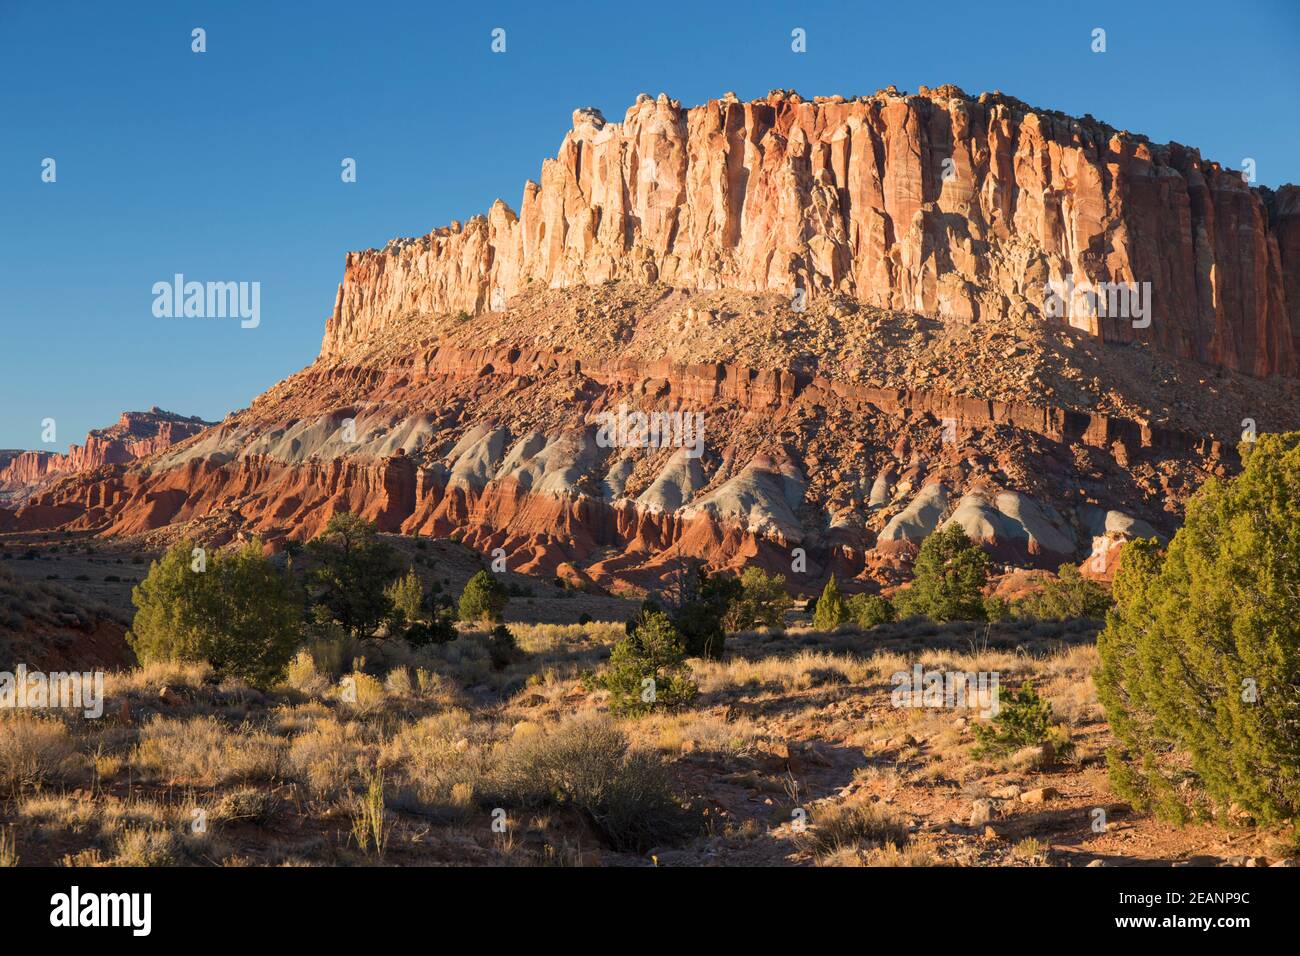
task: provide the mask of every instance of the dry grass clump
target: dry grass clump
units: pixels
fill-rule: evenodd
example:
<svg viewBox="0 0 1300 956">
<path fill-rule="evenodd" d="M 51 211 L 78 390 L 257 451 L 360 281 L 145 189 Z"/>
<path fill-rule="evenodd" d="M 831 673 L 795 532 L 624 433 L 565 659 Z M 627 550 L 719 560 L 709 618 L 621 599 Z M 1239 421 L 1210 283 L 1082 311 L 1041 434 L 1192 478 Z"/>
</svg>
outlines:
<svg viewBox="0 0 1300 956">
<path fill-rule="evenodd" d="M 318 669 L 312 654 L 308 649 L 302 648 L 290 662 L 286 670 L 284 685 L 308 697 L 321 698 L 325 696 L 332 686 L 329 678 Z"/>
<path fill-rule="evenodd" d="M 870 680 L 879 672 L 874 662 L 853 655 L 804 650 L 788 655 L 768 657 L 755 660 L 735 658 L 725 661 L 695 661 L 692 665 L 693 674 L 703 693 L 750 688 L 780 691 L 800 690 L 831 683 L 857 684 Z"/>
<path fill-rule="evenodd" d="M 245 725 L 232 730 L 210 715 L 179 720 L 158 715 L 141 729 L 140 742 L 132 761 L 134 767 L 149 776 L 176 784 L 210 787 L 237 781 L 270 780 L 279 774 L 285 753 L 285 742 L 271 734 Z"/>
<path fill-rule="evenodd" d="M 134 867 L 151 867 L 171 866 L 183 861 L 185 855 L 176 834 L 166 829 L 130 829 L 120 834 L 114 844 L 114 855 L 108 865 Z"/>
<path fill-rule="evenodd" d="M 85 761 L 79 754 L 67 726 L 60 720 L 21 713 L 0 715 L 0 795 L 13 795 L 29 788 L 37 788 L 49 783 L 68 782 L 85 768 Z"/>
<path fill-rule="evenodd" d="M 215 820 L 224 823 L 249 823 L 263 826 L 275 821 L 279 816 L 282 808 L 279 802 L 272 794 L 265 790 L 250 788 L 241 788 L 224 794 L 212 811 L 212 815 Z"/>
<path fill-rule="evenodd" d="M 363 716 L 374 714 L 383 709 L 387 701 L 387 696 L 384 685 L 376 678 L 362 671 L 354 671 L 341 679 L 336 692 L 337 699 L 355 714 Z"/>
<path fill-rule="evenodd" d="M 570 648 L 581 649 L 593 644 L 600 645 L 612 645 L 626 635 L 624 622 L 592 622 L 585 624 L 532 624 L 511 622 L 511 628 L 521 649 L 530 654 L 542 654 Z"/>
<path fill-rule="evenodd" d="M 1075 726 L 1103 720 L 1104 716 L 1097 697 L 1093 674 L 1100 663 L 1095 644 L 1071 646 L 1041 661 L 1039 688 L 1042 695 L 1052 706 L 1055 715 L 1070 725 Z"/>
<path fill-rule="evenodd" d="M 400 666 L 389 672 L 384 682 L 384 688 L 389 697 L 435 704 L 445 709 L 462 705 L 464 696 L 459 687 L 442 674 L 424 667 Z"/>
<path fill-rule="evenodd" d="M 400 768 L 405 783 L 413 792 L 402 794 L 401 800 L 413 800 L 426 807 L 430 805 L 464 809 L 481 793 L 492 766 L 491 728 L 485 724 L 473 724 L 465 711 L 454 710 L 421 719 L 413 724 L 403 726 L 380 750 L 379 766 Z"/>
<path fill-rule="evenodd" d="M 352 782 L 368 759 L 373 748 L 365 739 L 364 729 L 359 723 L 351 721 L 343 722 L 330 716 L 317 722 L 308 730 L 294 738 L 290 743 L 287 759 L 287 769 L 316 793 L 325 795 L 334 794 L 349 788 Z"/>
<path fill-rule="evenodd" d="M 729 720 L 719 715 L 694 712 L 671 713 L 654 713 L 641 719 L 623 722 L 622 726 L 635 744 L 651 746 L 667 752 L 692 751 L 697 750 L 735 756 L 741 756 L 752 751 L 756 742 L 762 735 L 760 729 L 752 720 L 742 717 Z"/>
<path fill-rule="evenodd" d="M 1028 837 L 1015 844 L 1011 851 L 1011 858 L 1015 861 L 1032 865 L 1038 865 L 1044 863 L 1049 846 L 1035 837 Z"/>
<path fill-rule="evenodd" d="M 211 666 L 206 663 L 199 663 L 176 661 L 160 661 L 126 671 L 108 673 L 105 677 L 105 697 L 140 696 L 156 696 L 163 687 L 199 689 L 211 681 L 213 673 Z"/>
<path fill-rule="evenodd" d="M 73 833 L 83 832 L 93 824 L 97 824 L 100 810 L 94 802 L 77 800 L 61 795 L 38 795 L 23 800 L 18 808 L 18 816 L 25 821 L 41 825 L 54 826 Z"/>
<path fill-rule="evenodd" d="M 641 853 L 656 845 L 678 843 L 699 830 L 698 824 L 672 793 L 664 767 L 656 754 L 630 748 L 626 738 L 608 718 L 570 717 L 548 732 L 539 729 L 516 734 L 503 746 L 492 789 L 509 805 L 530 809 L 553 808 L 575 810 L 612 849 Z"/>
<path fill-rule="evenodd" d="M 823 867 L 927 867 L 941 864 L 930 848 L 912 843 L 900 847 L 894 844 L 865 848 L 859 845 L 842 846 L 818 858 L 815 865 Z"/>
<path fill-rule="evenodd" d="M 809 828 L 798 835 L 798 845 L 818 859 L 841 851 L 845 848 L 860 849 L 890 845 L 901 847 L 907 844 L 909 836 L 907 828 L 890 810 L 863 795 L 838 802 L 824 803 L 813 810 Z"/>
</svg>

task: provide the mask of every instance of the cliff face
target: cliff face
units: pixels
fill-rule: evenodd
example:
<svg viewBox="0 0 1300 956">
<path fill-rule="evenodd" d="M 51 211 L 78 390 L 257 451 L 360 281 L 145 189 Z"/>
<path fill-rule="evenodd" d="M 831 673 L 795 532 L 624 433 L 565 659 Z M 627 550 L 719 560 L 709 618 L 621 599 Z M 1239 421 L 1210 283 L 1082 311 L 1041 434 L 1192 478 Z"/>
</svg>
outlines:
<svg viewBox="0 0 1300 956">
<path fill-rule="evenodd" d="M 6 460 L 0 457 L 0 491 L 11 498 L 20 500 L 33 492 L 36 487 L 55 477 L 89 471 L 108 464 L 124 464 L 156 453 L 206 428 L 212 424 L 195 417 L 187 418 L 155 408 L 145 412 L 125 411 L 113 426 L 88 432 L 84 445 L 71 445 L 67 454 L 44 451 L 18 451 L 1 455 L 12 455 Z"/>
<path fill-rule="evenodd" d="M 1040 111 L 998 94 L 972 98 L 948 86 L 909 97 L 887 92 L 848 103 L 837 97 L 809 101 L 781 92 L 748 104 L 729 96 L 689 110 L 664 97 L 641 96 L 620 124 L 606 123 L 596 110 L 578 110 L 555 159 L 543 162 L 539 184 L 527 182 L 518 216 L 499 200 L 485 217 L 349 256 L 321 350 L 327 358 L 409 314 L 496 311 L 531 282 L 555 288 L 624 280 L 685 288 L 851 297 L 866 304 L 960 322 L 991 322 L 1043 314 L 1045 291 L 1056 284 L 1150 283 L 1151 324 L 1136 329 L 1129 318 L 1074 314 L 1063 319 L 1107 342 L 1146 341 L 1168 354 L 1258 376 L 1300 373 L 1300 190 L 1287 185 L 1275 194 L 1246 186 L 1239 173 L 1202 160 L 1197 151 L 1177 144 L 1160 146 L 1096 122 Z"/>
</svg>

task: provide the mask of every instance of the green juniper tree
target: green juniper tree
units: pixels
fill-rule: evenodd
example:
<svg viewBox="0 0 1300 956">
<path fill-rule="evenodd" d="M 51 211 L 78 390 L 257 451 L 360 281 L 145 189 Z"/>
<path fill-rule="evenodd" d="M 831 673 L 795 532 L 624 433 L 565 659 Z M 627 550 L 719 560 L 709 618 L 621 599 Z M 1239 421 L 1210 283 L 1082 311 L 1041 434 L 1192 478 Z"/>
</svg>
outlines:
<svg viewBox="0 0 1300 956">
<path fill-rule="evenodd" d="M 1137 806 L 1179 820 L 1205 812 L 1223 812 L 1234 804 L 1264 822 L 1295 821 L 1300 814 L 1300 543 L 1300 433 L 1259 436 L 1240 476 L 1227 482 L 1211 478 L 1189 503 L 1185 522 L 1162 557 L 1155 538 L 1125 545 L 1113 586 L 1115 605 L 1099 638 L 1098 696 L 1119 744 L 1107 755 L 1115 785 Z"/>
<path fill-rule="evenodd" d="M 893 600 L 900 617 L 925 617 L 937 622 L 964 620 L 984 620 L 985 612 L 982 590 L 987 582 L 989 561 L 987 555 L 973 543 L 959 524 L 954 523 L 929 535 L 922 544 L 913 568 L 914 577 L 911 586 L 896 593 Z"/>
<path fill-rule="evenodd" d="M 298 584 L 287 571 L 275 567 L 263 553 L 262 543 L 255 539 L 235 550 L 196 558 L 194 542 L 181 540 L 151 565 L 146 577 L 132 590 L 137 612 L 127 639 L 142 663 L 170 660 L 207 661 L 218 674 L 240 678 L 263 687 L 278 680 L 302 640 L 302 600 Z"/>
</svg>

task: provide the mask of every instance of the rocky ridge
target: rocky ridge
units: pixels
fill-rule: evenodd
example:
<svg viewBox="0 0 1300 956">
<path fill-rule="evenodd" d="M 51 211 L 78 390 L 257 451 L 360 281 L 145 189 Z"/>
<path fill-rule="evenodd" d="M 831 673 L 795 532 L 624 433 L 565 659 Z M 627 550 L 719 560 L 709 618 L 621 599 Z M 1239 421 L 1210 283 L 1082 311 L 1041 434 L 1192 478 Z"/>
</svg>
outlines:
<svg viewBox="0 0 1300 956">
<path fill-rule="evenodd" d="M 184 417 L 155 407 L 143 412 L 125 411 L 114 425 L 89 432 L 83 445 L 72 444 L 67 453 L 22 450 L 0 451 L 0 500 L 22 502 L 43 484 L 56 477 L 92 470 L 104 465 L 125 463 L 150 456 L 212 425 L 196 416 Z"/>
</svg>

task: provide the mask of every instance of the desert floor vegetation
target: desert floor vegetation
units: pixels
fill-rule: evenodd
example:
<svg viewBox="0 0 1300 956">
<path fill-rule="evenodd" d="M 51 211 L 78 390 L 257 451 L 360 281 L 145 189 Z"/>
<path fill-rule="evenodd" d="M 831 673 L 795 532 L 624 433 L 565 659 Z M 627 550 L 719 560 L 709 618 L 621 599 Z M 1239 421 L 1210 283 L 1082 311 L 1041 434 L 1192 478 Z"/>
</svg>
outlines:
<svg viewBox="0 0 1300 956">
<path fill-rule="evenodd" d="M 1103 754 L 1112 742 L 1093 688 L 1096 622 L 888 622 L 868 630 L 761 629 L 729 636 L 723 658 L 686 660 L 697 694 L 686 706 L 616 714 L 598 676 L 627 632 L 622 622 L 510 625 L 516 647 L 505 666 L 493 666 L 490 625 L 462 625 L 455 641 L 413 647 L 398 639 L 335 639 L 302 648 L 279 683 L 261 689 L 216 674 L 205 664 L 157 663 L 109 674 L 103 719 L 11 713 L 0 716 L 0 820 L 4 859 L 23 865 L 607 865 L 1024 866 L 1178 862 L 1194 856 L 1286 861 L 1294 851 L 1281 831 L 1235 832 L 1203 824 L 1179 827 L 1133 811 L 1110 790 Z M 975 709 L 895 707 L 896 674 L 922 670 L 997 672 L 1008 690 L 1030 682 L 1049 713 L 1050 739 L 1009 752 L 982 753 L 975 729 L 990 722 Z M 1104 832 L 1092 828 L 1097 807 L 1107 814 Z"/>
</svg>

